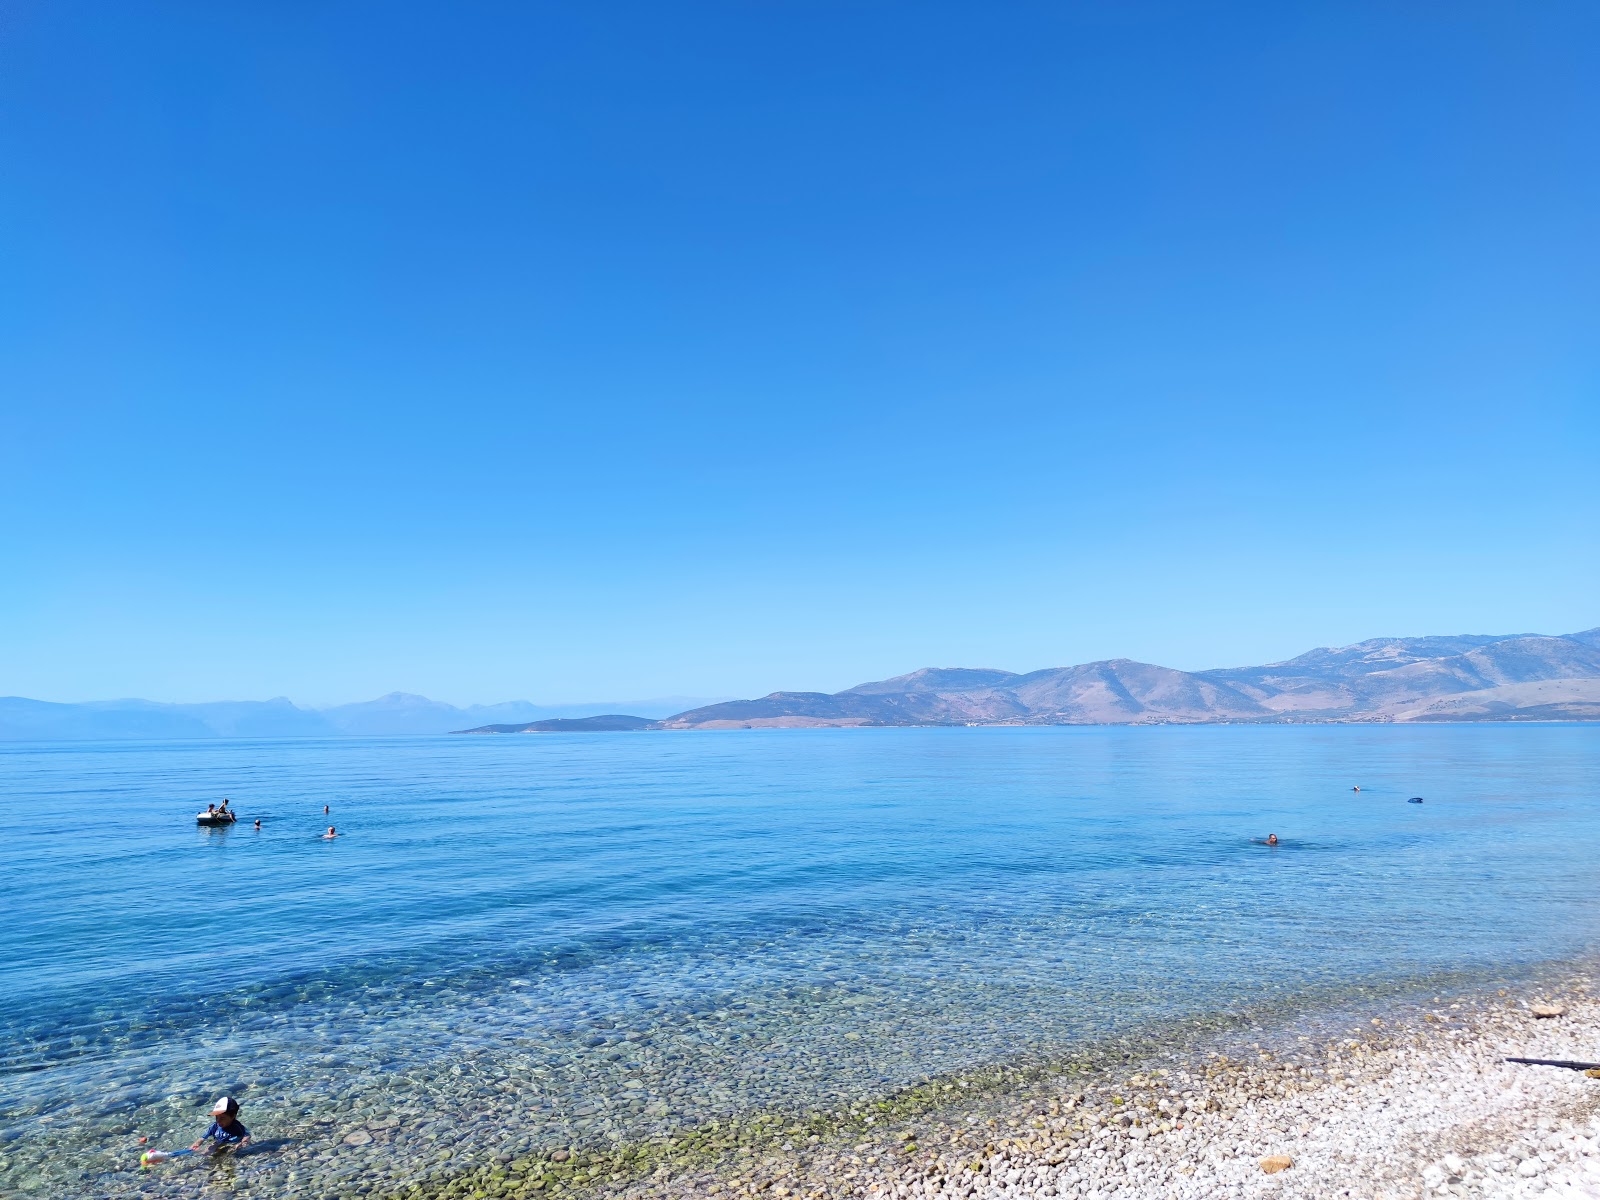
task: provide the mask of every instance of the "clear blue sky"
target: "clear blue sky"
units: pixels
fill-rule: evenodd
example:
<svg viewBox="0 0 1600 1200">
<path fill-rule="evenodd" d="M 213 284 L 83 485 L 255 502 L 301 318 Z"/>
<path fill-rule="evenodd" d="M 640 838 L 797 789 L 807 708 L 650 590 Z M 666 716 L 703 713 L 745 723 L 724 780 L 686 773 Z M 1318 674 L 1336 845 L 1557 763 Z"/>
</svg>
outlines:
<svg viewBox="0 0 1600 1200">
<path fill-rule="evenodd" d="M 706 3 L 103 2 L 16 0 L 0 20 L 0 692 L 53 699 L 290 697 L 320 704 L 404 689 L 462 702 L 825 691 L 929 664 L 1037 668 L 1119 655 L 1188 668 L 1259 662 L 1380 634 L 1570 630 L 1600 624 L 1600 77 L 1595 3 Z"/>
</svg>

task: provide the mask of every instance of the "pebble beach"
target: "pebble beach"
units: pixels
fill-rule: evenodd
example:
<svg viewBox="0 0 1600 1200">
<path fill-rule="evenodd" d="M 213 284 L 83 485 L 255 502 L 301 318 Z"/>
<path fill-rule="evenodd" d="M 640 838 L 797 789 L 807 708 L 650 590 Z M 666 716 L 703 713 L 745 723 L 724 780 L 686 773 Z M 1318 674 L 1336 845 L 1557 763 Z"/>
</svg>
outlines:
<svg viewBox="0 0 1600 1200">
<path fill-rule="evenodd" d="M 951 1109 L 835 1152 L 773 1155 L 744 1171 L 705 1172 L 675 1180 L 665 1170 L 651 1185 L 629 1189 L 627 1196 L 770 1195 L 781 1197 L 956 1200 L 1033 1196 L 1146 1198 L 1202 1197 L 1369 1198 L 1376 1200 L 1431 1197 L 1600 1197 L 1600 1081 L 1580 1071 L 1507 1063 L 1506 1057 L 1593 1059 L 1600 1044 L 1600 1003 L 1593 998 L 1593 975 L 1586 971 L 1534 996 L 1490 995 L 1444 1002 L 1399 1025 L 1373 1017 L 1363 1027 L 1319 1040 L 1295 1034 L 1230 1053 L 1202 1051 L 1182 1065 L 1151 1066 L 1088 1080 L 1067 1076 L 1023 1099 L 991 1111 Z"/>
</svg>

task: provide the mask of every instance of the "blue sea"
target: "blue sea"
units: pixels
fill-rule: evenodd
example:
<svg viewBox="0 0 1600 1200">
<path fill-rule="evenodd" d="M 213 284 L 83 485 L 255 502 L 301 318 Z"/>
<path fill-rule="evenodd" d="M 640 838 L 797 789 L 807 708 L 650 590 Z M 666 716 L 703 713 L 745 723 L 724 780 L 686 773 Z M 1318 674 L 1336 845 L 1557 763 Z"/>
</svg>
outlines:
<svg viewBox="0 0 1600 1200">
<path fill-rule="evenodd" d="M 1140 1037 L 1183 1019 L 1313 1011 L 1387 988 L 1472 985 L 1591 955 L 1600 931 L 1600 726 L 1512 725 L 913 729 L 20 745 L 0 750 L 0 1195 L 193 1195 L 218 1169 L 189 1159 L 141 1173 L 139 1149 L 185 1145 L 205 1128 L 211 1100 L 231 1094 L 267 1151 L 228 1165 L 230 1195 L 373 1196 L 492 1157 L 624 1141 L 762 1111 L 827 1112 L 917 1083 L 1011 1063 L 1066 1061 L 1087 1046 Z M 230 829 L 197 828 L 194 813 L 227 795 L 244 820 Z"/>
</svg>

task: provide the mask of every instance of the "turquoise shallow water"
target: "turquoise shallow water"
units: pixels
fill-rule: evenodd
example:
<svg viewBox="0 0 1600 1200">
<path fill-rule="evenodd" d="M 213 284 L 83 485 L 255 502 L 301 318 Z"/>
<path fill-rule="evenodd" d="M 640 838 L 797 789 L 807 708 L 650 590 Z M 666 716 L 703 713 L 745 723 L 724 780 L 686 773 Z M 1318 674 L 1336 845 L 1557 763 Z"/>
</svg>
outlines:
<svg viewBox="0 0 1600 1200">
<path fill-rule="evenodd" d="M 248 1124 L 282 1146 L 229 1166 L 225 1184 L 240 1194 L 357 1196 L 486 1156 L 623 1139 L 763 1107 L 828 1108 L 936 1074 L 1068 1053 L 1075 1044 L 1174 1016 L 1285 1002 L 1373 979 L 1497 971 L 1590 953 L 1600 931 L 1600 727 L 1479 725 L 786 731 L 0 747 L 0 1194 L 193 1194 L 198 1172 L 131 1173 L 141 1133 L 159 1145 L 190 1141 L 216 1093 L 240 1096 Z M 196 829 L 193 812 L 228 794 L 246 821 L 225 831 Z"/>
</svg>

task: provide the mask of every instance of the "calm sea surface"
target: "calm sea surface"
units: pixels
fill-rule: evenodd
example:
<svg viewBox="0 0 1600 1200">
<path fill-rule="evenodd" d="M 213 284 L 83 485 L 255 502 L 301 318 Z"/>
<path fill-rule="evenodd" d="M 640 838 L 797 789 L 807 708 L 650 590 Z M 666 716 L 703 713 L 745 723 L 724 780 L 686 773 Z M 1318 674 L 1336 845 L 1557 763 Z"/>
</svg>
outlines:
<svg viewBox="0 0 1600 1200">
<path fill-rule="evenodd" d="M 1175 1017 L 1333 996 L 1365 981 L 1495 974 L 1591 952 L 1600 937 L 1600 727 L 1475 725 L 797 731 L 0 746 L 0 1195 L 195 1194 L 195 1160 L 137 1173 L 138 1143 L 186 1145 L 218 1093 L 241 1098 L 247 1125 L 281 1145 L 230 1166 L 226 1184 L 248 1195 L 360 1195 L 488 1154 L 626 1139 L 764 1108 L 824 1111 L 925 1078 L 1005 1061 L 1058 1059 L 1079 1045 Z M 245 820 L 226 831 L 196 828 L 194 812 L 227 794 Z"/>
</svg>

